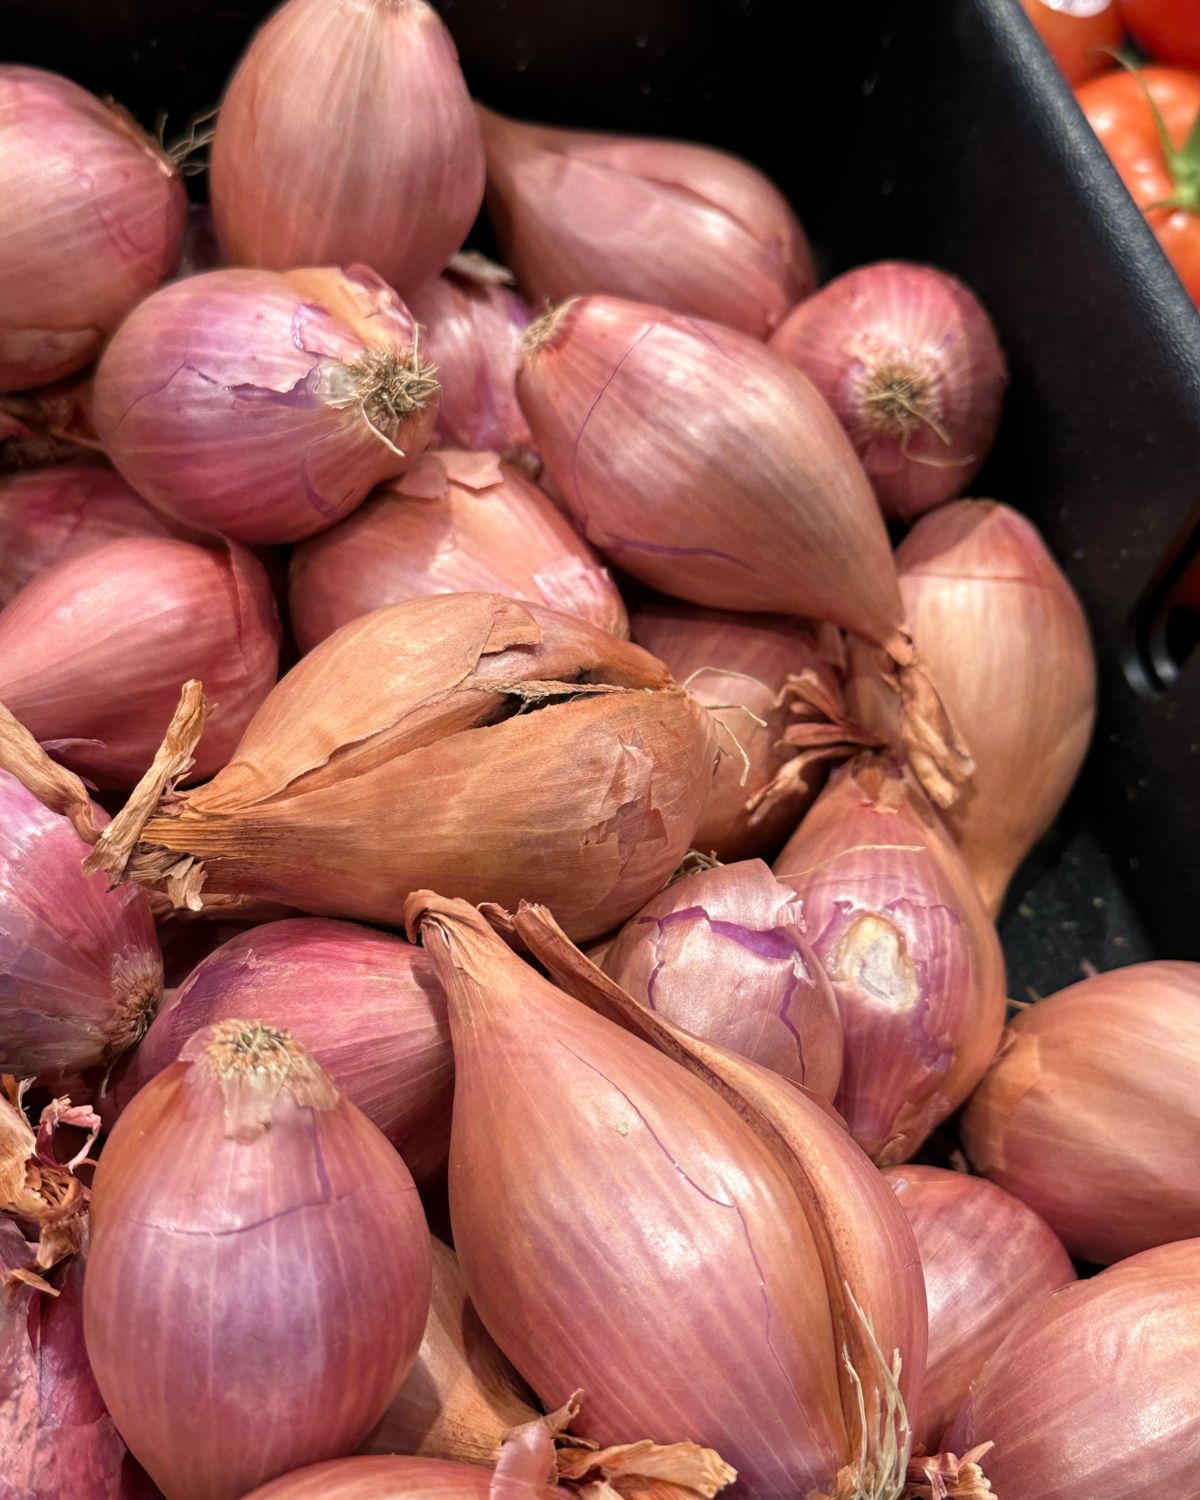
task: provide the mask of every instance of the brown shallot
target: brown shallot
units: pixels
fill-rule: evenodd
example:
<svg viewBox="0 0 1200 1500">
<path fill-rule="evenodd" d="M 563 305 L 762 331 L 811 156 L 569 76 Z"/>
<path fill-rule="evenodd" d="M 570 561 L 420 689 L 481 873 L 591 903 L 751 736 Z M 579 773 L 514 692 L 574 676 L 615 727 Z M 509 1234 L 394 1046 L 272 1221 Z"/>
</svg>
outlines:
<svg viewBox="0 0 1200 1500">
<path fill-rule="evenodd" d="M 718 728 L 722 757 L 693 841 L 697 849 L 728 861 L 775 853 L 810 805 L 826 779 L 829 763 L 877 739 L 848 720 L 843 700 L 842 653 L 836 632 L 785 617 L 712 610 L 681 603 L 655 600 L 635 608 L 630 619 L 633 638 L 667 665 L 676 679 L 711 712 Z"/>
<path fill-rule="evenodd" d="M 1047 1221 L 1073 1255 L 1102 1265 L 1166 1242 L 1200 1235 L 1200 1175 L 1196 1167 L 1196 1143 L 1200 1136 L 1200 964 L 1157 960 L 1093 976 L 1023 1010 L 1012 1022 L 995 1063 L 974 1094 L 963 1119 L 963 1143 L 975 1168 L 1030 1206 Z"/>
<path fill-rule="evenodd" d="M 801 897 L 807 939 L 830 979 L 840 1007 L 845 1040 L 844 1067 L 836 1104 L 860 1145 L 882 1166 L 910 1158 L 931 1130 L 963 1102 L 991 1062 L 1003 1028 L 1006 1002 L 1004 964 L 996 932 L 962 859 L 938 817 L 910 776 L 885 757 L 864 756 L 837 771 L 774 864 L 775 873 Z"/>
<path fill-rule="evenodd" d="M 180 774 L 203 727 L 204 697 L 196 683 L 188 685 L 159 757 L 108 835 L 96 833 L 80 786 L 47 766 L 17 722 L 0 716 L 0 759 L 71 816 L 84 836 L 100 842 L 89 866 L 165 888 L 178 906 L 244 899 L 279 902 L 311 912 L 390 924 L 406 894 L 431 877 L 470 899 L 513 903 L 529 892 L 554 900 L 568 928 L 585 939 L 613 929 L 663 886 L 686 853 L 713 769 L 716 749 L 708 717 L 646 652 L 581 621 L 494 595 L 452 593 L 389 606 L 349 623 L 302 659 L 268 696 L 222 773 L 185 796 L 158 796 Z"/>
<path fill-rule="evenodd" d="M 402 475 L 377 488 L 365 504 L 334 528 L 303 544 L 294 554 L 290 577 L 290 619 L 301 650 L 308 650 L 345 623 L 375 608 L 426 594 L 484 591 L 533 601 L 586 620 L 617 635 L 628 636 L 628 622 L 617 588 L 595 555 L 541 488 L 491 454 L 447 450 L 423 456 Z"/>
</svg>

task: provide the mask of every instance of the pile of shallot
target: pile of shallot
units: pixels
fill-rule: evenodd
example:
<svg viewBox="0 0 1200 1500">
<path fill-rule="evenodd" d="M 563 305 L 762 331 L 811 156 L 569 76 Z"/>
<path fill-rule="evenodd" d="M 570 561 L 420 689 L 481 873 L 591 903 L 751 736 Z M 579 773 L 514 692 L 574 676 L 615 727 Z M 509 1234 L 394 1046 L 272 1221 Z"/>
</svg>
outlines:
<svg viewBox="0 0 1200 1500">
<path fill-rule="evenodd" d="M 1033 524 L 1003 500 L 967 498 L 996 436 L 1008 376 L 995 328 L 970 288 L 937 268 L 897 261 L 852 267 L 823 284 L 792 206 L 753 166 L 706 146 L 521 123 L 472 101 L 448 29 L 424 0 L 287 0 L 247 45 L 216 117 L 205 207 L 188 210 L 181 161 L 117 107 L 46 71 L 0 65 L 0 1006 L 0 1492 L 25 1500 L 741 1500 L 1181 1500 L 1200 1492 L 1200 965 L 1158 961 L 1094 976 L 1011 1016 L 996 920 L 1019 867 L 1056 818 L 1085 758 L 1095 712 L 1094 659 L 1082 605 Z"/>
</svg>

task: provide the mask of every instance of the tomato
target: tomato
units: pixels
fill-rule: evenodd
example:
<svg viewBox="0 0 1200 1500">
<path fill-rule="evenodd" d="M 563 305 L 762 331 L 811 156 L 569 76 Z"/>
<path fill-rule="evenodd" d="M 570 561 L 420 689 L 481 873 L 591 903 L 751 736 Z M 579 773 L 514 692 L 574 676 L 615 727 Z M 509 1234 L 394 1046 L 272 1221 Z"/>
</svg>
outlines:
<svg viewBox="0 0 1200 1500">
<path fill-rule="evenodd" d="M 1076 90 L 1077 100 L 1195 303 L 1200 304 L 1200 162 L 1183 149 L 1200 114 L 1200 73 L 1149 66 L 1137 72 L 1118 70 L 1089 81 Z M 1158 111 L 1174 149 L 1169 160 L 1159 138 L 1147 92 Z"/>
<path fill-rule="evenodd" d="M 1074 86 L 1111 66 L 1111 52 L 1120 46 L 1124 36 L 1124 27 L 1117 0 L 1022 0 L 1022 5 L 1046 47 L 1069 83 Z"/>
<path fill-rule="evenodd" d="M 1156 61 L 1200 69 L 1200 5 L 1194 0 L 1121 0 L 1121 7 L 1128 30 L 1140 48 Z"/>
</svg>

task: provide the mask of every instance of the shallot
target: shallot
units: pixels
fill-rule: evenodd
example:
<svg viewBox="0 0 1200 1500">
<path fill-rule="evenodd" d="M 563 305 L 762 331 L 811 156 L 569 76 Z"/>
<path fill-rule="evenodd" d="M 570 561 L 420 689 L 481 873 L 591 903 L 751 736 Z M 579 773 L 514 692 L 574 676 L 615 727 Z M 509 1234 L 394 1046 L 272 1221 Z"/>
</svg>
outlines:
<svg viewBox="0 0 1200 1500">
<path fill-rule="evenodd" d="M 151 761 L 184 681 L 202 673 L 216 700 L 209 734 L 197 753 L 194 775 L 208 776 L 226 764 L 243 731 L 276 679 L 280 627 L 264 569 L 245 549 L 216 539 L 212 547 L 147 535 L 111 541 L 39 572 L 0 614 L 0 699 L 57 757 L 104 788 L 129 789 Z"/>
<path fill-rule="evenodd" d="M 665 883 L 686 852 L 714 769 L 715 747 L 709 718 L 647 653 L 579 620 L 489 594 L 431 596 L 383 608 L 348 624 L 303 658 L 267 697 L 224 770 L 204 787 L 154 803 L 156 794 L 176 779 L 203 730 L 205 703 L 198 684 L 188 684 L 153 771 L 108 835 L 91 827 L 83 788 L 40 758 L 19 724 L 0 715 L 0 762 L 21 770 L 100 847 L 88 866 L 168 889 L 174 903 L 200 909 L 202 899 L 283 902 L 312 913 L 391 923 L 405 894 L 431 878 L 475 901 L 514 902 L 526 894 L 543 894 L 581 938 L 600 935 L 625 919 Z"/>
<path fill-rule="evenodd" d="M 530 308 L 510 286 L 508 272 L 474 253 L 455 256 L 444 273 L 408 294 L 409 309 L 421 325 L 424 349 L 436 368 L 442 392 L 437 435 L 446 446 L 471 450 L 492 450 L 524 472 L 535 475 L 540 466 L 529 428 L 516 396 L 515 381 L 525 330 L 533 316 Z"/>
<path fill-rule="evenodd" d="M 1134 1255 L 1091 1279 L 1063 1287 L 1031 1303 L 1025 1316 L 979 1373 L 942 1444 L 958 1453 L 975 1443 L 993 1443 L 985 1464 L 998 1500 L 1162 1500 L 1195 1495 L 1200 1452 L 1196 1373 L 1200 1363 L 1200 1239 L 1188 1239 Z"/>
<path fill-rule="evenodd" d="M 544 492 L 493 454 L 444 450 L 425 456 L 402 475 L 379 487 L 364 506 L 334 528 L 303 544 L 294 554 L 290 578 L 290 619 L 301 650 L 308 650 L 345 623 L 378 607 L 427 594 L 485 591 L 538 602 L 622 636 L 629 634 L 623 603 L 607 571 Z"/>
<path fill-rule="evenodd" d="M 245 542 L 291 542 L 331 526 L 360 503 L 375 484 L 401 471 L 432 439 L 440 389 L 420 348 L 418 327 L 400 298 L 372 271 L 355 264 L 342 270 L 317 268 L 277 272 L 225 268 L 185 278 L 160 290 L 133 310 L 104 352 L 95 381 L 94 421 L 109 458 L 145 499 L 187 525 L 212 528 Z"/>
<path fill-rule="evenodd" d="M 295 1036 L 352 1102 L 391 1140 L 418 1182 L 434 1177 L 444 1166 L 448 1148 L 453 1069 L 444 999 L 426 953 L 392 936 L 350 923 L 300 918 L 261 924 L 231 938 L 197 965 L 156 1018 L 138 1048 L 115 1074 L 111 1090 L 118 1108 L 177 1058 L 190 1035 L 205 1026 L 247 1014 Z"/>
<path fill-rule="evenodd" d="M 961 492 L 980 469 L 995 438 L 1007 376 L 1004 358 L 988 315 L 966 287 L 943 271 L 902 262 L 882 262 L 848 271 L 799 304 L 771 339 L 771 346 L 812 379 L 848 433 L 887 515 L 909 519 Z"/>
<path fill-rule="evenodd" d="M 235 1500 L 257 1485 L 301 1465 L 350 1452 L 383 1413 L 416 1358 L 430 1302 L 429 1234 L 408 1169 L 375 1126 L 342 1096 L 309 1054 L 285 1032 L 253 1022 L 226 1020 L 195 1033 L 172 1063 L 139 1093 L 113 1129 L 97 1170 L 91 1204 L 92 1242 L 84 1293 L 86 1340 L 96 1382 L 123 1438 L 169 1500 Z"/>
<path fill-rule="evenodd" d="M 963 1102 L 990 1064 L 1003 1029 L 1006 999 L 1003 959 L 996 933 L 962 858 L 932 808 L 910 777 L 887 758 L 867 756 L 839 769 L 774 864 L 778 877 L 801 897 L 809 944 L 830 978 L 840 1008 L 845 1039 L 844 1070 L 835 1103 L 859 1144 L 882 1166 L 911 1158 L 930 1131 Z"/>
<path fill-rule="evenodd" d="M 0 201 L 5 205 L 0 227 L 0 392 L 47 384 L 84 367 L 122 316 L 170 273 L 179 253 L 186 215 L 186 194 L 176 164 L 123 109 L 100 101 L 70 80 L 43 70 L 0 64 Z"/>
<path fill-rule="evenodd" d="M 918 1439 L 933 1453 L 975 1376 L 1037 1298 L 1075 1279 L 1075 1270 L 1063 1246 L 1046 1223 L 1022 1203 L 984 1179 L 935 1167 L 907 1165 L 884 1172 L 907 1214 L 920 1251 L 929 1309 L 929 1350 L 920 1410 L 913 1424 Z"/>
<path fill-rule="evenodd" d="M 88 849 L 67 820 L 49 811 L 13 777 L 0 771 L 0 1073 L 56 1076 L 108 1064 L 137 1042 L 153 1018 L 162 995 L 162 961 L 146 894 L 129 889 L 107 890 L 100 877 L 84 878 L 80 866 Z M 102 826 L 106 818 L 97 808 L 93 815 Z"/>
<path fill-rule="evenodd" d="M 817 280 L 807 238 L 785 198 L 758 169 L 724 152 L 683 142 L 560 129 L 515 121 L 480 109 L 488 172 L 488 208 L 502 252 L 531 302 L 557 301 L 574 294 L 605 293 L 725 324 L 758 339 L 766 338 L 794 304 L 812 292 Z"/>
<path fill-rule="evenodd" d="M 1135 965 L 1089 978 L 1025 1009 L 1013 1020 L 995 1063 L 971 1099 L 963 1121 L 963 1141 L 974 1167 L 1042 1215 L 1076 1257 L 1104 1264 L 1160 1244 L 1200 1235 L 1200 1181 L 1194 1152 L 1200 1129 L 1200 964 L 1158 961 Z"/>
<path fill-rule="evenodd" d="M 805 937 L 805 922 L 800 901 L 758 860 L 700 870 L 676 881 L 627 922 L 600 960 L 602 967 L 624 990 L 678 1026 L 758 1062 L 829 1100 L 835 1096 L 842 1069 L 842 1027 L 831 985 Z"/>
<path fill-rule="evenodd" d="M 244 265 L 283 269 L 304 265 L 366 263 L 404 294 L 443 270 L 470 228 L 484 196 L 484 159 L 480 132 L 450 35 L 434 9 L 422 0 L 287 0 L 256 34 L 230 80 L 219 114 L 212 149 L 211 197 L 218 234 L 231 259 Z"/>
</svg>

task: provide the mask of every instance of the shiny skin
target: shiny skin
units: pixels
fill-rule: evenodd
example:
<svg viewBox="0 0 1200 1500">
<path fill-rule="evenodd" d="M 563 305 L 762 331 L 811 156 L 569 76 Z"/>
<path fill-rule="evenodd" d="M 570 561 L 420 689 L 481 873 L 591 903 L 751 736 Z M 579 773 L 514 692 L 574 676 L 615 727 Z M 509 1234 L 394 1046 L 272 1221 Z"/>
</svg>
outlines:
<svg viewBox="0 0 1200 1500">
<path fill-rule="evenodd" d="M 1150 66 L 1135 74 L 1124 70 L 1108 73 L 1083 85 L 1075 93 L 1080 106 L 1194 301 L 1200 301 L 1200 214 L 1183 207 L 1153 207 L 1176 194 L 1176 185 L 1160 143 L 1146 92 L 1158 108 L 1170 140 L 1178 148 L 1185 142 L 1200 110 L 1200 73 Z"/>
</svg>

